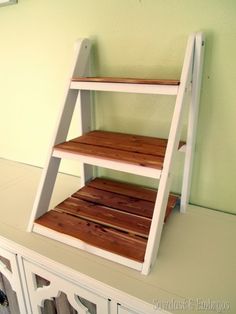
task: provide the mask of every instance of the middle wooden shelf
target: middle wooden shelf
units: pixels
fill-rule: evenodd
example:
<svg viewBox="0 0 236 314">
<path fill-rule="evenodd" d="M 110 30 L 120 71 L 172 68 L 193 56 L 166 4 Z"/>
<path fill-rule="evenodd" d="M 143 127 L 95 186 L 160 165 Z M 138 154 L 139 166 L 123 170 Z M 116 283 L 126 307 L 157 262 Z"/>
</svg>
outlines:
<svg viewBox="0 0 236 314">
<path fill-rule="evenodd" d="M 110 168 L 116 170 L 123 171 L 154 178 L 159 178 L 162 170 L 167 144 L 167 140 L 154 137 L 151 137 L 103 131 L 96 130 L 85 134 L 79 137 L 55 146 L 53 153 L 53 157 L 63 157 L 67 158 L 78 159 L 86 163 L 102 167 Z M 183 146 L 184 142 L 181 142 L 179 146 Z"/>
</svg>

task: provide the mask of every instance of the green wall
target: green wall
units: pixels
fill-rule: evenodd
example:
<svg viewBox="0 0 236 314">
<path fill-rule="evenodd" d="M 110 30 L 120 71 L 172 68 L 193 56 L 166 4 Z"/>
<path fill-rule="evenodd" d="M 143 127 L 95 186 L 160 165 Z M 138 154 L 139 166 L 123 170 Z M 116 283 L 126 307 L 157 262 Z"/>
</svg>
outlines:
<svg viewBox="0 0 236 314">
<path fill-rule="evenodd" d="M 17 5 L 0 8 L 0 84 L 1 88 L 0 99 L 0 130 L 2 135 L 0 142 L 0 157 L 12 159 L 31 164 L 42 166 L 44 162 L 57 116 L 59 106 L 63 97 L 73 53 L 73 43 L 79 37 L 89 37 L 94 41 L 93 58 L 96 73 L 102 75 L 116 75 L 179 78 L 188 33 L 195 31 L 204 31 L 206 35 L 206 53 L 196 150 L 191 197 L 192 203 L 212 208 L 236 213 L 234 201 L 236 170 L 236 129 L 235 125 L 236 107 L 235 83 L 236 79 L 235 62 L 236 50 L 236 0 L 75 0 L 20 0 Z M 166 136 L 172 111 L 171 99 L 166 100 L 163 96 L 159 97 L 140 95 L 100 94 L 96 96 L 97 122 L 98 126 L 107 129 L 162 136 Z M 174 177 L 173 190 L 179 191 L 181 178 L 179 174 L 181 166 L 181 159 L 176 166 L 177 171 Z M 64 171 L 77 173 L 77 165 L 64 164 Z M 75 118 L 70 135 L 75 136 L 77 129 Z"/>
</svg>

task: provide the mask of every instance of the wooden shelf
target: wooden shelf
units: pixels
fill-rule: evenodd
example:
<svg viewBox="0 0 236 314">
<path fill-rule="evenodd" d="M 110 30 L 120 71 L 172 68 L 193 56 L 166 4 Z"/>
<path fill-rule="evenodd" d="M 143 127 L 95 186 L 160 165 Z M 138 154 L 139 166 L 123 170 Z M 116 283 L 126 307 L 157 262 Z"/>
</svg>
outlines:
<svg viewBox="0 0 236 314">
<path fill-rule="evenodd" d="M 123 183 L 101 178 L 96 178 L 57 206 L 36 220 L 35 223 L 58 232 L 62 233 L 83 241 L 89 244 L 99 248 L 122 256 L 143 263 L 147 241 L 153 213 L 157 191 L 141 187 L 131 184 Z M 179 198 L 170 194 L 166 211 L 165 221 Z"/>
<path fill-rule="evenodd" d="M 112 132 L 100 131 L 96 130 L 79 137 L 55 146 L 53 154 L 56 157 L 65 157 L 79 159 L 86 163 L 90 163 L 94 165 L 123 171 L 155 178 L 159 178 L 163 165 L 164 158 L 167 145 L 167 140 L 158 138 Z M 183 146 L 185 142 L 181 142 L 179 146 Z M 117 169 L 115 167 L 117 162 Z"/>
<path fill-rule="evenodd" d="M 181 81 L 177 80 L 163 79 L 150 79 L 130 78 L 110 77 L 77 77 L 72 79 L 73 82 L 91 82 L 110 83 L 115 83 L 134 84 L 139 84 L 158 85 L 179 85 Z"/>
<path fill-rule="evenodd" d="M 71 79 L 70 89 L 88 90 L 99 91 L 122 92 L 134 93 L 149 94 L 177 95 L 178 89 L 180 84 L 180 80 L 160 79 L 149 79 L 127 78 L 100 77 L 76 77 Z"/>
</svg>

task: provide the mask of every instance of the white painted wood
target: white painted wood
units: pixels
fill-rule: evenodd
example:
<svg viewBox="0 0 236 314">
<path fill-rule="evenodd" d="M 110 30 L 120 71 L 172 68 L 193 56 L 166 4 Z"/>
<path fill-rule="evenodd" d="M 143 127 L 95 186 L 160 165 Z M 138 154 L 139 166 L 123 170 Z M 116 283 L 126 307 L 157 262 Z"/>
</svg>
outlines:
<svg viewBox="0 0 236 314">
<path fill-rule="evenodd" d="M 178 90 L 178 86 L 170 85 L 160 85 L 142 84 L 138 84 L 116 83 L 111 83 L 89 82 L 78 82 L 72 81 L 70 87 L 71 89 L 78 90 L 88 90 L 99 91 L 120 92 L 132 93 L 151 94 L 173 95 L 177 95 Z"/>
<path fill-rule="evenodd" d="M 65 152 L 58 149 L 54 149 L 53 154 L 54 157 L 72 159 L 78 160 L 83 162 L 84 163 L 91 164 L 97 166 L 115 170 L 120 171 L 131 173 L 152 178 L 160 178 L 161 172 L 161 170 L 155 169 L 153 168 L 130 164 L 124 162 L 108 160 L 109 159 L 103 159 L 96 157 L 81 155 L 69 152 Z"/>
<path fill-rule="evenodd" d="M 99 256 L 115 262 L 126 266 L 140 271 L 142 268 L 143 264 L 124 257 L 107 251 L 93 246 L 86 243 L 85 242 L 75 238 L 68 235 L 63 234 L 51 229 L 45 227 L 36 223 L 34 223 L 33 230 L 35 232 L 45 236 L 77 248 L 84 250 L 88 252 Z"/>
<path fill-rule="evenodd" d="M 79 134 L 81 135 L 90 131 L 94 129 L 95 127 L 94 109 L 94 105 L 91 100 L 92 96 L 90 91 L 84 91 L 80 90 L 78 94 L 76 106 L 78 108 L 79 114 Z M 81 188 L 82 187 L 95 176 L 96 171 L 96 167 L 91 165 L 86 164 L 82 162 L 81 162 L 79 166 L 80 168 Z M 90 69 L 91 61 L 92 60 L 88 59 L 88 62 L 84 72 L 84 76 L 89 76 L 90 74 Z"/>
<path fill-rule="evenodd" d="M 194 154 L 196 139 L 196 135 L 198 116 L 199 108 L 200 94 L 202 75 L 203 61 L 204 57 L 205 39 L 203 33 L 197 33 L 195 38 L 194 59 L 193 69 L 192 92 L 190 104 L 189 109 L 188 128 L 187 139 L 186 152 L 184 168 L 183 177 L 183 181 L 181 197 L 181 203 L 180 208 L 181 212 L 185 213 L 189 201 L 191 182 L 193 163 Z"/>
<path fill-rule="evenodd" d="M 79 119 L 80 117 L 79 126 L 80 127 L 79 134 L 81 135 L 90 131 L 95 128 L 94 127 L 94 123 L 92 105 L 90 99 L 91 98 L 90 91 L 79 91 L 76 107 L 77 106 L 79 110 Z M 83 162 L 80 163 L 80 169 L 81 187 L 82 187 L 89 181 L 94 177 L 96 168 L 91 165 L 85 164 L 84 160 Z M 87 76 L 88 74 L 88 69 L 86 72 Z"/>
<path fill-rule="evenodd" d="M 192 68 L 194 48 L 195 37 L 194 33 L 189 37 L 188 41 L 182 71 L 179 90 L 177 97 L 169 134 L 167 147 L 161 177 L 159 184 L 150 231 L 149 234 L 145 256 L 142 273 L 146 275 L 149 273 L 151 267 L 155 262 L 160 242 L 164 219 L 170 188 L 173 164 L 174 159 L 177 152 L 180 139 L 184 105 L 183 105 L 186 89 L 192 74 Z"/>
<path fill-rule="evenodd" d="M 26 306 L 21 283 L 19 271 L 16 254 L 10 251 L 6 250 L 1 247 L 0 248 L 0 255 L 2 256 L 10 261 L 11 271 L 7 269 L 5 265 L 2 262 L 0 265 L 0 272 L 6 277 L 10 284 L 13 290 L 16 292 L 20 313 L 26 313 Z"/>
<path fill-rule="evenodd" d="M 22 290 L 22 295 L 23 293 L 26 309 L 26 313 L 29 314 L 35 314 L 33 313 L 32 312 L 30 299 L 28 293 L 28 286 L 25 275 L 25 271 L 23 261 L 23 257 L 19 253 L 15 256 L 17 257 L 17 262 L 19 271 L 19 275 L 21 280 Z M 24 249 L 21 249 L 21 253 L 25 251 Z"/>
<path fill-rule="evenodd" d="M 24 262 L 25 269 L 25 273 L 27 280 L 29 293 L 31 301 L 32 311 L 34 313 L 41 313 L 40 308 L 42 306 L 45 299 L 49 299 L 53 297 L 57 297 L 60 293 L 60 292 L 64 292 L 67 296 L 69 302 L 78 313 L 85 314 L 89 314 L 88 310 L 80 301 L 76 296 L 78 296 L 91 302 L 96 305 L 96 314 L 108 314 L 108 299 L 101 296 L 89 290 L 85 289 L 79 285 L 64 279 L 63 276 L 59 276 L 50 271 L 44 267 L 39 267 L 35 264 L 26 260 Z M 50 285 L 40 288 L 36 287 L 35 280 L 35 274 L 36 274 L 50 281 Z"/>
<path fill-rule="evenodd" d="M 158 309 L 153 304 L 153 311 L 147 312 L 145 312 L 137 308 L 131 308 L 131 304 L 130 306 L 129 304 L 124 306 L 120 304 L 118 304 L 117 307 L 117 314 L 144 314 L 156 312 L 154 313 L 159 314 L 171 314 L 171 313 L 164 310 Z"/>
<path fill-rule="evenodd" d="M 138 312 L 140 313 L 136 312 L 135 312 L 131 310 L 120 305 L 118 305 L 118 314 L 141 314 L 139 313 L 143 314 L 145 313 Z"/>
<path fill-rule="evenodd" d="M 185 172 L 183 182 L 183 187 L 184 195 L 182 199 L 182 207 L 188 201 L 193 155 L 193 149 L 195 140 L 196 128 L 197 103 L 199 99 L 200 89 L 199 85 L 201 73 L 202 60 L 195 61 L 201 50 L 194 51 L 200 41 L 200 35 L 192 34 L 189 38 L 185 55 L 181 77 L 180 86 L 136 84 L 114 83 L 84 82 L 72 82 L 68 84 L 68 91 L 65 98 L 65 103 L 62 107 L 46 166 L 44 170 L 35 203 L 30 220 L 28 230 L 37 232 L 73 246 L 82 248 L 85 250 L 136 269 L 142 269 L 142 274 L 148 274 L 152 265 L 155 261 L 160 241 L 166 207 L 170 188 L 173 164 L 178 148 L 183 117 L 184 100 L 187 93 L 192 92 L 192 104 L 189 116 L 189 126 L 186 152 L 185 167 Z M 158 195 L 157 195 L 151 227 L 147 245 L 144 264 L 136 263 L 130 260 L 124 258 L 87 245 L 81 241 L 45 228 L 34 223 L 35 219 L 47 211 L 61 158 L 75 159 L 81 161 L 81 178 L 82 186 L 94 176 L 93 166 L 97 166 L 135 174 L 152 178 L 160 179 Z M 93 127 L 89 90 L 139 93 L 150 94 L 177 95 L 168 141 L 164 163 L 162 171 L 155 169 L 107 159 L 75 154 L 70 152 L 64 152 L 52 147 L 57 144 L 65 141 L 74 109 L 76 103 L 79 109 L 81 121 L 80 134 L 90 131 Z M 87 75 L 89 70 L 88 58 L 90 47 L 89 41 L 83 40 L 78 44 L 72 77 Z M 193 86 L 193 90 L 189 89 L 191 81 Z"/>
<path fill-rule="evenodd" d="M 52 157 L 52 152 L 55 145 L 65 141 L 67 136 L 71 120 L 74 110 L 77 99 L 78 91 L 73 90 L 69 89 L 71 78 L 75 76 L 82 76 L 86 73 L 88 66 L 88 59 L 91 46 L 90 42 L 86 39 L 82 40 L 78 40 L 76 44 L 75 54 L 71 72 L 68 82 L 68 86 L 66 89 L 64 102 L 62 104 L 60 112 L 54 134 L 51 142 L 45 167 L 44 168 L 32 211 L 28 226 L 28 232 L 32 231 L 32 228 L 34 220 L 39 217 L 47 211 L 50 201 L 56 178 L 60 163 L 60 159 Z"/>
</svg>

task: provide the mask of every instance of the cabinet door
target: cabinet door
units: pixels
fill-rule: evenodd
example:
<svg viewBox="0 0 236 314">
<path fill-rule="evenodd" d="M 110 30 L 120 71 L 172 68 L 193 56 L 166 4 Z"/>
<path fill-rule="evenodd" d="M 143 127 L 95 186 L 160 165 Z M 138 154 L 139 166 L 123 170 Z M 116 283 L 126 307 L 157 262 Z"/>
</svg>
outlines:
<svg viewBox="0 0 236 314">
<path fill-rule="evenodd" d="M 14 314 L 27 313 L 24 300 L 18 267 L 17 259 L 15 254 L 4 249 L 0 247 L 0 289 L 1 313 L 8 314 Z"/>
<path fill-rule="evenodd" d="M 90 314 L 107 314 L 109 303 L 108 299 L 102 297 L 81 286 L 83 284 L 72 282 L 63 278 L 63 274 L 59 275 L 53 272 L 40 267 L 37 265 L 28 261 L 24 260 L 24 267 L 32 313 L 47 314 Z"/>
</svg>

